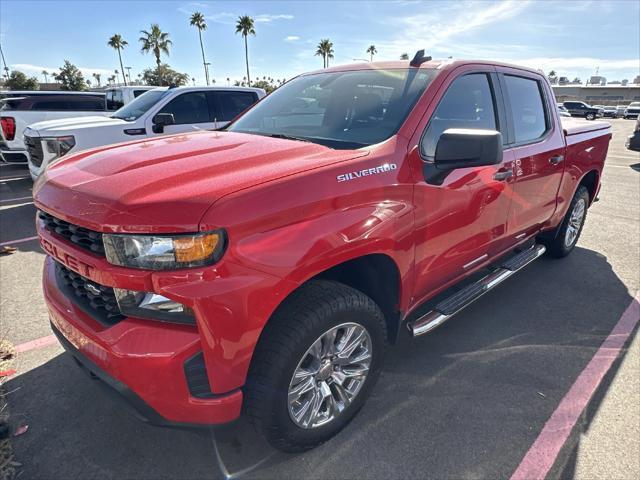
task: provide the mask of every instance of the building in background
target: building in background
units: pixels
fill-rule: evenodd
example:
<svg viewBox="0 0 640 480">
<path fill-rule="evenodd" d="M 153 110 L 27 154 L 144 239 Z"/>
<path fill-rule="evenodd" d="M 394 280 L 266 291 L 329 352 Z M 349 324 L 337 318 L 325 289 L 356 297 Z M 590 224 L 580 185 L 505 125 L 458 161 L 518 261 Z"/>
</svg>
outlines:
<svg viewBox="0 0 640 480">
<path fill-rule="evenodd" d="M 556 97 L 557 102 L 572 101 L 583 101 L 589 104 L 595 104 L 611 106 L 622 105 L 627 105 L 632 102 L 640 101 L 640 85 L 636 84 L 594 85 L 590 84 L 588 85 L 553 85 L 552 88 Z M 640 78 L 635 79 L 640 81 Z"/>
</svg>

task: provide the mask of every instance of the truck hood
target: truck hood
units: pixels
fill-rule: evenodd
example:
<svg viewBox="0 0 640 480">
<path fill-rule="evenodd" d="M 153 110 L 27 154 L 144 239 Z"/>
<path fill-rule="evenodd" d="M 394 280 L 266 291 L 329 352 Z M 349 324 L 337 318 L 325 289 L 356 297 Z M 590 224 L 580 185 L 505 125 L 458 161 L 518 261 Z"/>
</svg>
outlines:
<svg viewBox="0 0 640 480">
<path fill-rule="evenodd" d="M 26 129 L 35 132 L 37 136 L 47 137 L 52 136 L 62 136 L 72 134 L 76 131 L 91 128 L 103 128 L 106 126 L 119 126 L 128 125 L 129 123 L 123 120 L 106 116 L 107 113 L 111 115 L 111 112 L 105 112 L 105 116 L 98 116 L 100 115 L 81 117 L 76 117 L 53 120 L 38 122 L 31 125 Z M 33 133 L 29 133 L 30 136 L 34 136 Z"/>
<path fill-rule="evenodd" d="M 34 198 L 37 207 L 65 220 L 93 230 L 106 232 L 175 233 L 198 231 L 200 221 L 206 210 L 218 199 L 228 194 L 297 173 L 369 154 L 367 150 L 335 150 L 313 143 L 228 132 L 195 132 L 98 148 L 69 156 L 49 166 L 34 185 Z"/>
</svg>

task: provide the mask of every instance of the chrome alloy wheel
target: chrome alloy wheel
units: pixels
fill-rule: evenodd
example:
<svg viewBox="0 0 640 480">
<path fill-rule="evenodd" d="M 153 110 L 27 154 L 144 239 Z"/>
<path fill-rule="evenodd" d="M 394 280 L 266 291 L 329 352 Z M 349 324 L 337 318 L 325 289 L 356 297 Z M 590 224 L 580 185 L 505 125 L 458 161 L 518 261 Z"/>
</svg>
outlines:
<svg viewBox="0 0 640 480">
<path fill-rule="evenodd" d="M 570 216 L 565 235 L 565 247 L 570 248 L 576 240 L 585 217 L 586 207 L 586 201 L 581 197 L 576 203 Z"/>
<path fill-rule="evenodd" d="M 372 343 L 370 335 L 364 327 L 355 323 L 344 323 L 329 330 L 320 336 L 305 353 L 295 369 L 288 391 L 288 409 L 291 418 L 296 425 L 305 429 L 315 428 L 331 422 L 345 410 L 358 394 L 366 380 L 372 360 Z"/>
</svg>

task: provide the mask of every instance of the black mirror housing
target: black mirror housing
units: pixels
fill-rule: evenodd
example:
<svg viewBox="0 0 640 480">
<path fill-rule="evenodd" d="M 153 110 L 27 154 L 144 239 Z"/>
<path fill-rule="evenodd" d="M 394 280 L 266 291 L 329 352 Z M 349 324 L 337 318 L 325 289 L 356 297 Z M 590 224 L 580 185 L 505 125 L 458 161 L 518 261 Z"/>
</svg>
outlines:
<svg viewBox="0 0 640 480">
<path fill-rule="evenodd" d="M 159 113 L 154 116 L 152 121 L 153 123 L 153 129 L 154 133 L 163 133 L 166 126 L 175 124 L 175 119 L 173 114 L 169 113 Z"/>
<path fill-rule="evenodd" d="M 434 161 L 436 168 L 446 170 L 469 167 L 492 165 L 501 163 L 503 158 L 502 137 L 500 132 L 494 130 L 472 129 L 446 129 L 440 137 L 436 146 Z"/>
</svg>

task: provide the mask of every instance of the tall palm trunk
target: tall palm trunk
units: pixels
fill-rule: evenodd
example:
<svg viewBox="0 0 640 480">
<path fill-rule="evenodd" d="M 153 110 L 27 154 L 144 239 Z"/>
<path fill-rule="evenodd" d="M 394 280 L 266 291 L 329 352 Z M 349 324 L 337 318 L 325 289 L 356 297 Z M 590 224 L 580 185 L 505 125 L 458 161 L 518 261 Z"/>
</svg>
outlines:
<svg viewBox="0 0 640 480">
<path fill-rule="evenodd" d="M 198 28 L 199 33 L 199 37 L 202 55 L 204 71 L 205 71 L 205 76 L 206 84 L 208 87 L 210 83 L 209 78 L 209 74 L 208 69 L 206 64 L 205 55 L 202 39 L 201 32 L 202 31 Z"/>
<path fill-rule="evenodd" d="M 245 44 L 245 53 L 246 63 L 247 81 L 249 87 L 250 85 L 249 67 L 248 56 L 248 48 L 247 35 L 244 36 Z"/>
<path fill-rule="evenodd" d="M 124 86 L 127 86 L 127 84 L 124 69 L 122 60 L 121 55 L 121 50 L 122 49 L 118 48 L 119 61 L 121 66 L 121 71 L 123 78 L 124 82 Z"/>
</svg>

